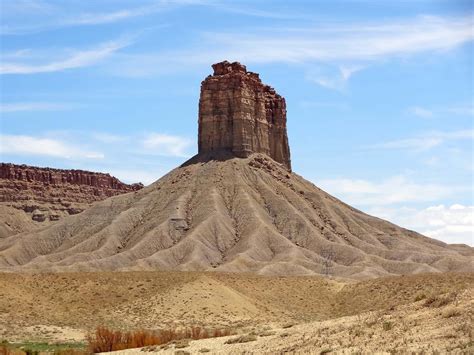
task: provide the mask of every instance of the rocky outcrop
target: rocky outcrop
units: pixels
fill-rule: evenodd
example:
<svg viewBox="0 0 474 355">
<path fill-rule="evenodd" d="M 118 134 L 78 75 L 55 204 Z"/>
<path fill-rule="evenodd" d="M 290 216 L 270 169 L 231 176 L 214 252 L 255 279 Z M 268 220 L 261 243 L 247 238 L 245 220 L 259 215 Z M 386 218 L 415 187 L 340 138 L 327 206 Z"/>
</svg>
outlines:
<svg viewBox="0 0 474 355">
<path fill-rule="evenodd" d="M 262 83 L 258 74 L 247 71 L 245 66 L 237 62 L 231 63 L 226 61 L 212 65 L 215 74 L 207 77 L 202 83 L 199 107 L 199 154 L 222 151 L 227 151 L 238 157 L 247 157 L 253 153 L 263 153 L 282 164 L 291 171 L 290 152 L 288 142 L 286 124 L 286 106 L 285 99 L 276 93 L 274 89 Z"/>
<path fill-rule="evenodd" d="M 51 222 L 59 220 L 64 216 L 80 213 L 94 202 L 113 196 L 141 189 L 144 185 L 140 184 L 127 185 L 114 177 L 107 174 L 78 170 L 67 170 L 47 168 L 41 168 L 24 165 L 18 165 L 6 163 L 0 163 L 0 205 L 24 211 L 34 222 Z"/>
<path fill-rule="evenodd" d="M 123 192 L 135 191 L 143 187 L 141 183 L 129 185 L 122 182 L 116 178 L 108 174 L 79 170 L 70 170 L 47 168 L 41 168 L 24 165 L 18 165 L 7 163 L 0 163 L 0 179 L 33 182 L 39 182 L 46 185 L 62 185 L 66 184 L 79 185 L 85 185 L 91 187 L 97 188 L 96 192 L 100 195 L 112 196 L 117 194 L 112 191 Z"/>
</svg>

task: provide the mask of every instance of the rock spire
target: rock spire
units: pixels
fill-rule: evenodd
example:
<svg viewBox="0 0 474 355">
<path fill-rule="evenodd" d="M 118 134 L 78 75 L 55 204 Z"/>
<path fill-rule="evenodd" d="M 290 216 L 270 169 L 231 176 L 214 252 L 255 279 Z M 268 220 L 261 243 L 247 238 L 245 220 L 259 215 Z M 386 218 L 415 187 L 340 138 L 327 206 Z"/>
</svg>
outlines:
<svg viewBox="0 0 474 355">
<path fill-rule="evenodd" d="M 237 157 L 247 157 L 253 153 L 264 153 L 291 171 L 290 152 L 288 142 L 286 124 L 286 106 L 285 99 L 276 93 L 273 88 L 262 83 L 257 73 L 247 71 L 245 66 L 237 62 L 222 61 L 211 66 L 215 72 L 202 82 L 199 106 L 199 138 L 198 146 L 200 154 L 221 151 L 229 151 Z"/>
</svg>

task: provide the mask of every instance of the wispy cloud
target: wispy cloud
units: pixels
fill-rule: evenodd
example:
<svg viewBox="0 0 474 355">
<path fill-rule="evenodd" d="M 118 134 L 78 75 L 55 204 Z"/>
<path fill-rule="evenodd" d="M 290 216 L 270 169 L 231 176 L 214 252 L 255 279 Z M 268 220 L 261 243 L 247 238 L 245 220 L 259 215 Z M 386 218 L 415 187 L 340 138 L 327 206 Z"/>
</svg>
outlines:
<svg viewBox="0 0 474 355">
<path fill-rule="evenodd" d="M 78 105 L 67 103 L 43 102 L 17 102 L 15 103 L 0 103 L 0 113 L 8 113 L 30 111 L 61 111 L 74 109 Z"/>
<path fill-rule="evenodd" d="M 88 25 L 94 25 L 112 23 L 124 20 L 131 18 L 145 15 L 150 14 L 154 12 L 159 9 L 155 4 L 154 6 L 141 7 L 133 9 L 125 9 L 111 12 L 107 13 L 93 13 L 81 14 L 75 17 L 70 18 L 58 23 L 58 26 L 65 26 Z"/>
<path fill-rule="evenodd" d="M 445 118 L 449 118 L 453 116 L 466 116 L 464 117 L 474 116 L 474 106 L 471 102 L 466 104 L 450 105 L 442 107 L 432 107 L 428 108 L 426 107 L 416 106 L 410 107 L 407 111 L 408 113 L 419 117 L 426 118 L 434 118 L 438 117 Z"/>
<path fill-rule="evenodd" d="M 103 143 L 115 143 L 129 141 L 129 137 L 102 132 L 95 132 L 91 134 L 91 137 L 96 140 Z"/>
<path fill-rule="evenodd" d="M 320 187 L 349 203 L 359 206 L 390 205 L 411 202 L 409 203 L 418 202 L 436 201 L 451 195 L 460 189 L 436 184 L 419 184 L 409 180 L 404 176 L 395 176 L 379 182 L 374 182 L 361 179 L 349 179 L 341 178 L 322 180 L 317 183 Z"/>
<path fill-rule="evenodd" d="M 68 143 L 61 140 L 45 137 L 39 137 L 23 135 L 0 135 L 0 153 L 3 154 L 17 155 L 38 156 L 47 156 L 68 159 L 78 158 L 95 159 L 104 159 L 104 154 L 102 153 L 88 150 Z"/>
<path fill-rule="evenodd" d="M 474 247 L 474 206 L 468 206 L 460 204 L 455 204 L 448 206 L 441 204 L 422 208 L 404 207 L 400 208 L 384 207 L 375 207 L 368 210 L 367 212 L 373 215 L 389 220 L 402 226 L 419 232 L 424 235 L 449 243 L 467 244 Z"/>
<path fill-rule="evenodd" d="M 142 145 L 148 152 L 158 155 L 181 157 L 185 158 L 190 156 L 188 150 L 192 144 L 192 141 L 186 138 L 179 136 L 170 135 L 157 133 L 149 133 L 144 139 Z"/>
<path fill-rule="evenodd" d="M 376 149 L 395 149 L 406 150 L 425 151 L 440 145 L 448 141 L 461 140 L 470 140 L 474 139 L 474 130 L 470 129 L 465 130 L 461 130 L 449 132 L 433 132 L 417 137 L 390 141 L 373 145 L 369 148 Z"/>
<path fill-rule="evenodd" d="M 54 6 L 43 1 L 35 0 L 19 0 L 7 2 L 6 6 L 2 4 L 3 15 L 2 19 L 8 22 L 0 27 L 0 35 L 19 35 L 66 27 L 83 26 L 90 26 L 110 24 L 181 8 L 185 6 L 198 6 L 221 12 L 245 16 L 278 19 L 296 19 L 309 18 L 306 14 L 291 13 L 286 9 L 282 11 L 268 11 L 241 4 L 217 1 L 199 0 L 154 0 L 143 6 L 113 9 L 106 12 L 82 12 L 81 8 L 69 3 L 65 6 L 58 2 Z M 44 17 L 35 23 L 17 24 L 18 20 L 27 15 L 40 15 Z M 44 19 L 46 13 L 49 17 Z"/>
<path fill-rule="evenodd" d="M 470 187 L 444 185 L 433 183 L 417 183 L 400 174 L 381 181 L 372 181 L 361 179 L 354 179 L 340 178 L 317 181 L 318 186 L 346 202 L 359 208 L 372 215 L 386 219 L 403 227 L 415 230 L 427 236 L 441 240 L 448 243 L 463 243 L 474 246 L 474 206 L 465 206 L 458 204 L 447 206 L 440 204 L 432 204 L 444 199 L 452 199 L 471 191 Z"/>
<path fill-rule="evenodd" d="M 358 72 L 365 67 L 361 65 L 342 65 L 337 68 L 338 69 L 336 74 L 329 75 L 327 74 L 323 74 L 319 71 L 314 72 L 314 71 L 307 74 L 307 79 L 314 82 L 323 87 L 334 90 L 340 91 L 344 91 L 347 85 L 347 83 L 354 73 Z"/>
<path fill-rule="evenodd" d="M 266 62 L 271 61 L 290 61 L 295 62 L 311 60 L 370 60 L 382 57 L 406 55 L 435 50 L 446 50 L 472 40 L 474 36 L 471 30 L 473 23 L 471 16 L 456 18 L 447 18 L 428 16 L 422 16 L 410 21 L 376 24 L 359 24 L 321 27 L 315 26 L 302 29 L 287 29 L 255 34 L 249 33 L 218 33 L 208 34 L 209 38 L 213 38 L 217 43 L 230 45 L 237 51 L 232 54 L 239 57 L 245 56 L 245 60 Z"/>
<path fill-rule="evenodd" d="M 161 12 L 178 8 L 185 6 L 211 6 L 217 8 L 220 4 L 212 2 L 197 0 L 154 0 L 145 5 L 135 7 L 114 9 L 104 12 L 84 12 L 81 9 L 81 2 L 63 4 L 55 2 L 55 6 L 41 1 L 18 1 L 17 5 L 12 0 L 8 6 L 2 6 L 3 13 L 2 19 L 5 23 L 0 28 L 0 35 L 18 35 L 29 34 L 54 29 L 81 26 L 90 26 L 110 24 L 128 20 L 140 17 L 149 16 Z M 22 18 L 26 15 L 34 16 L 43 15 L 41 18 L 36 17 L 36 21 L 21 24 Z M 45 12 L 49 17 L 44 17 Z M 222 10 L 226 9 L 223 5 Z"/>
<path fill-rule="evenodd" d="M 127 169 L 119 168 L 110 168 L 112 169 L 108 172 L 122 181 L 128 183 L 135 183 L 140 182 L 146 185 L 153 183 L 169 171 L 170 170 L 164 169 L 158 169 L 154 168 L 146 169 L 141 168 L 131 169 L 128 166 Z"/>
<path fill-rule="evenodd" d="M 118 56 L 113 66 L 108 69 L 118 75 L 127 76 L 142 76 L 162 73 L 159 68 L 167 67 L 167 71 L 180 70 L 184 67 L 193 70 L 197 67 L 225 59 L 250 63 L 259 63 L 324 64 L 338 67 L 335 83 L 333 77 L 327 78 L 321 75 L 320 84 L 336 88 L 346 81 L 358 70 L 378 60 L 397 57 L 401 58 L 422 53 L 437 51 L 447 51 L 473 40 L 474 34 L 471 30 L 473 23 L 472 17 L 446 17 L 420 16 L 409 20 L 379 23 L 327 24 L 307 24 L 297 28 L 280 26 L 280 27 L 241 29 L 237 32 L 210 32 L 202 33 L 195 43 L 185 49 L 178 49 L 156 53 L 140 53 Z"/>
<path fill-rule="evenodd" d="M 4 61 L 0 62 L 0 74 L 30 74 L 52 72 L 63 71 L 69 69 L 79 68 L 94 65 L 108 57 L 119 50 L 131 44 L 131 38 L 123 38 L 118 40 L 112 41 L 102 44 L 95 48 L 87 50 L 76 50 L 64 58 L 63 59 L 51 58 L 49 54 L 45 59 L 46 63 L 37 63 L 29 64 L 16 61 Z"/>
<path fill-rule="evenodd" d="M 433 112 L 430 110 L 420 107 L 417 106 L 409 108 L 408 112 L 416 116 L 424 118 L 429 118 L 433 117 Z"/>
</svg>

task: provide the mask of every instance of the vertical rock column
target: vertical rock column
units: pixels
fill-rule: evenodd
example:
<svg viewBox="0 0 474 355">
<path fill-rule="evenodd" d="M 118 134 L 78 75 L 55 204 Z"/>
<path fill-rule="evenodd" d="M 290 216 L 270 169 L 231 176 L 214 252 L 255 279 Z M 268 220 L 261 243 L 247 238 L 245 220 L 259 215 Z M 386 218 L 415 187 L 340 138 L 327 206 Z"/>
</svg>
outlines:
<svg viewBox="0 0 474 355">
<path fill-rule="evenodd" d="M 223 150 L 232 152 L 235 156 L 246 157 L 253 153 L 264 153 L 291 170 L 290 154 L 286 128 L 286 106 L 285 99 L 276 93 L 274 89 L 262 83 L 257 73 L 247 72 L 246 67 L 237 62 L 231 63 L 226 61 L 212 65 L 215 74 L 207 77 L 202 83 L 199 107 L 199 135 L 198 142 L 199 154 Z"/>
</svg>

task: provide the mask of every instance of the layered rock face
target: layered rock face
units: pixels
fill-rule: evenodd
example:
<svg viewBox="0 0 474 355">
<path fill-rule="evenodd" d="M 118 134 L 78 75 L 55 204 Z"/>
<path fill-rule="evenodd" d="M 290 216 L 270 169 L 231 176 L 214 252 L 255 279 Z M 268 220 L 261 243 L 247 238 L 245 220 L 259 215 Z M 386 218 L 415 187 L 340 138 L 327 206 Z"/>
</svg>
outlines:
<svg viewBox="0 0 474 355">
<path fill-rule="evenodd" d="M 7 163 L 0 163 L 0 179 L 33 182 L 38 182 L 47 185 L 62 185 L 66 184 L 77 185 L 84 185 L 95 188 L 94 194 L 99 196 L 104 195 L 108 197 L 115 195 L 120 191 L 125 192 L 134 191 L 143 187 L 143 184 L 134 184 L 130 185 L 123 183 L 116 178 L 108 174 L 79 170 L 70 170 L 47 168 L 42 168 L 24 165 L 18 165 Z M 93 196 L 88 199 L 94 201 Z"/>
<path fill-rule="evenodd" d="M 286 106 L 285 99 L 276 93 L 274 89 L 262 83 L 258 74 L 247 71 L 245 66 L 237 62 L 231 63 L 225 61 L 213 65 L 214 74 L 208 77 L 202 82 L 199 106 L 199 154 L 222 151 L 229 151 L 238 157 L 247 157 L 254 153 L 264 153 L 291 170 L 291 164 L 286 125 Z"/>
<path fill-rule="evenodd" d="M 140 184 L 127 185 L 107 174 L 78 170 L 68 170 L 32 167 L 33 166 L 0 163 L 0 205 L 4 213 L 19 215 L 19 211 L 8 210 L 9 207 L 26 213 L 28 218 L 36 222 L 46 222 L 55 221 L 67 215 L 80 213 L 94 202 L 116 195 L 141 189 L 144 185 Z M 21 232 L 21 224 L 14 228 L 10 222 L 11 232 Z M 28 228 L 35 227 L 30 224 Z M 2 228 L 7 230 L 8 226 Z"/>
</svg>

